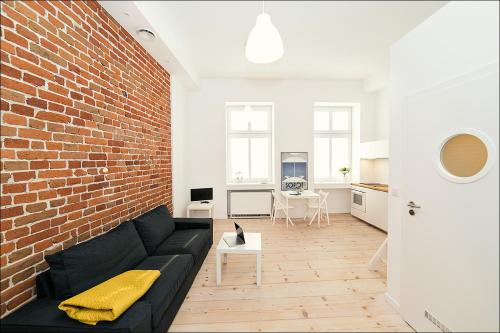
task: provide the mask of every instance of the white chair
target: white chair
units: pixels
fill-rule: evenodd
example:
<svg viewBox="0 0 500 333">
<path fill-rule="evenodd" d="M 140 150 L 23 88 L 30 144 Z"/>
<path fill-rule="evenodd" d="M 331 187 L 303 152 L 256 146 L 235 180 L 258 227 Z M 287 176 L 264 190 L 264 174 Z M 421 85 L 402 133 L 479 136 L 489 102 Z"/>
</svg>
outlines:
<svg viewBox="0 0 500 333">
<path fill-rule="evenodd" d="M 318 204 L 316 200 L 313 201 L 315 202 L 308 202 L 306 213 L 304 217 L 304 221 L 306 219 L 308 215 L 311 210 L 314 210 L 314 214 L 311 219 L 309 225 L 311 225 L 317 215 L 319 210 L 319 212 L 320 216 L 320 221 L 323 216 L 323 214 L 326 215 L 327 223 L 329 226 L 330 224 L 328 211 L 327 200 L 329 193 L 324 191 L 319 191 L 320 198 L 319 205 L 319 209 L 318 208 Z"/>
<path fill-rule="evenodd" d="M 271 213 L 272 221 L 273 221 L 272 225 L 274 225 L 276 221 L 276 214 L 278 211 L 282 211 L 282 212 L 285 217 L 287 230 L 288 228 L 288 222 L 290 222 L 293 226 L 294 224 L 293 222 L 288 215 L 288 209 L 292 209 L 294 207 L 289 205 L 288 206 L 288 207 L 281 201 L 280 196 L 276 195 L 274 190 L 273 192 L 272 190 L 273 201 L 273 205 Z"/>
</svg>

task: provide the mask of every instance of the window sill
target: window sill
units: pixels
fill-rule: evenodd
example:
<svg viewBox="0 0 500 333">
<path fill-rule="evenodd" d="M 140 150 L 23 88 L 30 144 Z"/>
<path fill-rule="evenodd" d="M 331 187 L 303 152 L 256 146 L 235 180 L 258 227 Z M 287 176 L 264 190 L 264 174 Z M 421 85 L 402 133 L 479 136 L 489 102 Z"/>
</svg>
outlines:
<svg viewBox="0 0 500 333">
<path fill-rule="evenodd" d="M 225 185 L 229 188 L 260 188 L 273 188 L 275 187 L 275 183 L 228 183 Z"/>
<path fill-rule="evenodd" d="M 351 188 L 351 183 L 339 182 L 323 182 L 319 183 L 314 183 L 314 188 L 317 189 L 346 189 Z"/>
</svg>

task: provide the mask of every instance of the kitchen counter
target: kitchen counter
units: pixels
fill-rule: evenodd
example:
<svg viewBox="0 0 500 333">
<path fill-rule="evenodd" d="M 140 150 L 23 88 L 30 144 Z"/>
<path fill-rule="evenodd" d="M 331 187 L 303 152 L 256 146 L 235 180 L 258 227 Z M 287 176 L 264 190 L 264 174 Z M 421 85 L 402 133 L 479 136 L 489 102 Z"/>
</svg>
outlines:
<svg viewBox="0 0 500 333">
<path fill-rule="evenodd" d="M 351 185 L 355 186 L 362 187 L 378 191 L 387 192 L 388 192 L 388 185 L 386 184 L 378 184 L 372 183 L 374 184 L 362 183 L 352 183 Z"/>
</svg>

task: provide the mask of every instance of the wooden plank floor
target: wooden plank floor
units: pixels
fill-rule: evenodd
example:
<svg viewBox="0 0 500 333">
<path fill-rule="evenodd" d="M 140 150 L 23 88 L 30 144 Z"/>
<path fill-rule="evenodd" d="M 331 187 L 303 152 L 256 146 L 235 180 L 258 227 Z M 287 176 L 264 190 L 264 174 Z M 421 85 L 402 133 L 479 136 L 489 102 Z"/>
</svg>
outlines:
<svg viewBox="0 0 500 333">
<path fill-rule="evenodd" d="M 287 231 L 282 220 L 273 227 L 269 220 L 260 219 L 250 220 L 236 220 L 247 232 L 261 232 L 263 249 L 262 268 L 262 287 L 256 287 L 255 255 L 229 255 L 227 264 L 223 267 L 221 287 L 215 287 L 215 248 L 223 231 L 234 231 L 231 220 L 214 220 L 214 244 L 169 331 L 211 332 L 228 331 L 366 331 L 413 331 L 383 299 L 386 288 L 385 272 L 370 272 L 367 268 L 368 261 L 385 238 L 385 234 L 347 214 L 331 214 L 331 226 L 323 224 L 319 230 L 316 225 L 308 226 L 300 220 Z"/>
</svg>

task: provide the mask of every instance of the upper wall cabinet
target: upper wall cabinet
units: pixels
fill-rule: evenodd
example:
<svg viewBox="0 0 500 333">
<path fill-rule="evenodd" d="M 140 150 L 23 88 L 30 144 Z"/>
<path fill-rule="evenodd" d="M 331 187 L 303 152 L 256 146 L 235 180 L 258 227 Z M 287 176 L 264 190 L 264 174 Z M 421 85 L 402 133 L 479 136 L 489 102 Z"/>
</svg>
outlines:
<svg viewBox="0 0 500 333">
<path fill-rule="evenodd" d="M 360 144 L 360 155 L 361 159 L 372 159 L 385 158 L 389 158 L 389 142 L 386 140 L 379 140 L 377 141 L 373 141 L 365 142 Z"/>
</svg>

